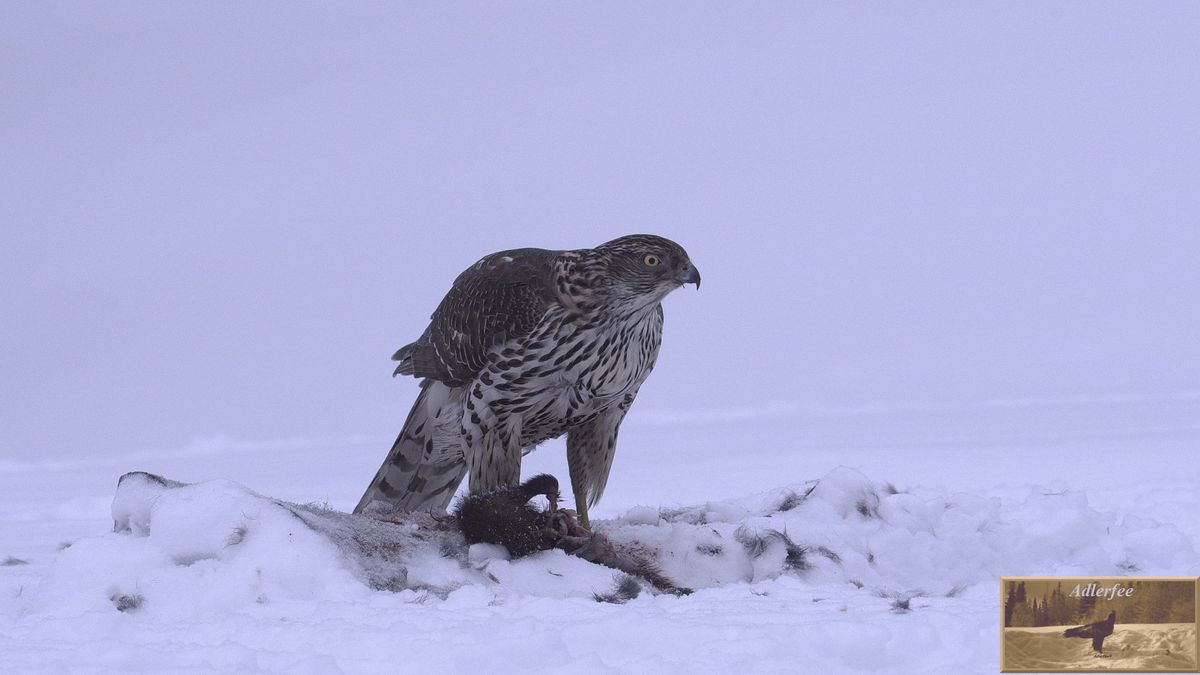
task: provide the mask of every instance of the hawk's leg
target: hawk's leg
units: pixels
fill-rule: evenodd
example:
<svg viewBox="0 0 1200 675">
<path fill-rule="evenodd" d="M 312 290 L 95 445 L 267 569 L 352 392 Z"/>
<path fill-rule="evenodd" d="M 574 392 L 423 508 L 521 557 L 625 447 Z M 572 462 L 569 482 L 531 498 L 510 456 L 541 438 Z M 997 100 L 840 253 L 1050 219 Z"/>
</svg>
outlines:
<svg viewBox="0 0 1200 675">
<path fill-rule="evenodd" d="M 580 525 L 584 528 L 590 528 L 590 524 L 588 516 L 587 503 L 585 494 L 576 486 L 576 482 L 572 475 L 572 488 L 575 495 L 576 509 Z"/>
<path fill-rule="evenodd" d="M 604 490 L 614 457 L 617 435 L 621 421 L 636 396 L 636 390 L 625 394 L 621 401 L 588 421 L 573 428 L 568 432 L 567 451 L 570 478 L 580 524 L 585 528 L 589 528 L 588 507 L 598 502 Z"/>
<path fill-rule="evenodd" d="M 462 436 L 470 481 L 469 486 L 472 493 L 486 492 L 497 488 L 517 485 L 520 481 L 521 451 L 519 444 L 519 432 L 502 423 L 489 405 L 481 401 L 477 403 L 472 397 L 467 397 L 462 424 Z"/>
</svg>

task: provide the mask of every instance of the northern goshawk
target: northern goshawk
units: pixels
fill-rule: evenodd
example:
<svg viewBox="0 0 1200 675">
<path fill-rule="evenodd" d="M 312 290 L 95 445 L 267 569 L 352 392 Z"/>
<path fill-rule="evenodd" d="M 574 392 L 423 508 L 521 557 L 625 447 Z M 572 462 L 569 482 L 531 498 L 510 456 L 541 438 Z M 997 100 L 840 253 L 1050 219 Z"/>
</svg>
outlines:
<svg viewBox="0 0 1200 675">
<path fill-rule="evenodd" d="M 486 256 L 460 274 L 434 313 L 424 334 L 392 356 L 399 364 L 394 373 L 423 378 L 419 395 L 395 443 L 354 511 L 358 514 L 377 502 L 396 511 L 445 510 L 466 473 L 472 493 L 520 483 L 521 456 L 543 441 L 566 434 L 569 472 L 580 521 L 587 526 L 587 509 L 601 498 L 612 465 L 619 426 L 656 361 L 662 337 L 664 296 L 685 283 L 700 284 L 700 275 L 681 246 L 654 235 L 629 235 L 590 249 L 557 251 L 529 248 L 504 251 Z"/>
</svg>

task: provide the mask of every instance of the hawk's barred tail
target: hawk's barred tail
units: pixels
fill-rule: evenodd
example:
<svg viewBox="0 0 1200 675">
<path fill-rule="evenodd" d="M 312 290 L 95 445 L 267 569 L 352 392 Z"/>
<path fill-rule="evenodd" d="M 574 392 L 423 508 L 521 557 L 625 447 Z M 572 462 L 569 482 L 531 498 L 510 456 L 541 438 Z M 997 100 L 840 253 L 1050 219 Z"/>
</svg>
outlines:
<svg viewBox="0 0 1200 675">
<path fill-rule="evenodd" d="M 353 513 L 362 513 L 374 502 L 385 504 L 387 508 L 402 511 L 445 511 L 465 474 L 466 466 L 457 437 L 440 428 L 438 415 L 452 397 L 445 385 L 429 380 L 421 382 L 422 390 L 415 402 L 401 431 L 379 470 L 355 508 Z"/>
</svg>

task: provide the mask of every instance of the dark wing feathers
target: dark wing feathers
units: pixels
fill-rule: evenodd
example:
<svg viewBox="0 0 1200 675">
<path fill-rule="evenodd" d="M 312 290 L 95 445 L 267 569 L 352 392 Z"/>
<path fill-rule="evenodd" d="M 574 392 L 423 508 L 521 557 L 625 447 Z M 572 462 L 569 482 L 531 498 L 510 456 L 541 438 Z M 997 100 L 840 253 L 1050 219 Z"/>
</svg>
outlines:
<svg viewBox="0 0 1200 675">
<path fill-rule="evenodd" d="M 398 350 L 392 359 L 401 362 L 394 373 L 438 380 L 452 386 L 462 385 L 473 379 L 486 364 L 488 352 L 496 346 L 529 334 L 555 301 L 553 261 L 559 252 L 528 248 L 498 252 L 485 257 L 460 274 L 447 294 L 432 315 L 430 324 L 418 340 Z"/>
<path fill-rule="evenodd" d="M 1064 637 L 1091 638 L 1102 640 L 1113 632 L 1115 623 L 1115 612 L 1111 612 L 1105 620 L 1074 627 L 1068 629 L 1063 633 Z"/>
</svg>

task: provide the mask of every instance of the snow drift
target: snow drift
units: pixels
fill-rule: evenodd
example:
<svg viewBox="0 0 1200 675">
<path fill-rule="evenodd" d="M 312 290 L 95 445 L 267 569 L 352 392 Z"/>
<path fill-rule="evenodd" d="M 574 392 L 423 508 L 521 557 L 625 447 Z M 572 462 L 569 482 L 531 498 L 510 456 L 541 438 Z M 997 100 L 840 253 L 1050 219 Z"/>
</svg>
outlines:
<svg viewBox="0 0 1200 675">
<path fill-rule="evenodd" d="M 1089 640 L 1069 639 L 1061 635 L 1066 626 L 1004 629 L 1005 664 L 1012 669 L 1037 670 L 1090 669 L 1108 669 L 1116 671 L 1145 670 L 1195 670 L 1197 663 L 1196 624 L 1118 624 L 1112 634 L 1104 641 L 1104 657 L 1094 654 Z"/>
<path fill-rule="evenodd" d="M 894 601 L 901 609 L 914 597 L 954 596 L 967 586 L 1001 576 L 1068 568 L 1100 573 L 1173 568 L 1194 557 L 1189 542 L 1170 525 L 1118 521 L 1088 508 L 1083 494 L 1031 494 L 1017 507 L 1003 508 L 1000 501 L 959 494 L 930 498 L 904 493 L 849 469 L 838 469 L 822 479 L 743 499 L 669 510 L 641 508 L 596 526 L 616 544 L 635 549 L 657 563 L 670 578 L 695 589 L 768 581 L 788 574 L 812 584 L 848 584 Z M 80 541 L 62 553 L 39 606 L 93 608 L 131 596 L 182 613 L 206 606 L 216 609 L 277 598 L 304 599 L 326 594 L 352 595 L 374 590 L 431 594 L 442 599 L 464 586 L 478 585 L 503 594 L 590 598 L 614 583 L 613 571 L 550 550 L 512 562 L 501 548 L 479 544 L 469 550 L 456 530 L 428 514 L 417 514 L 397 523 L 267 498 L 228 480 L 186 484 L 135 471 L 122 477 L 113 504 L 114 534 Z"/>
<path fill-rule="evenodd" d="M 37 580 L 0 587 L 0 650 L 11 640 L 41 640 L 37 664 L 77 665 L 81 648 L 99 669 L 273 670 L 330 672 L 376 670 L 403 654 L 406 668 L 518 670 L 528 650 L 569 655 L 572 669 L 728 671 L 732 668 L 963 672 L 996 670 L 1000 575 L 1061 574 L 1185 574 L 1197 560 L 1190 540 L 1171 523 L 1094 509 L 1083 492 L 1049 493 L 1035 486 L 1018 498 L 928 490 L 902 491 L 841 467 L 824 477 L 738 499 L 670 509 L 641 507 L 594 525 L 617 545 L 635 548 L 677 582 L 697 590 L 688 597 L 662 596 L 614 571 L 553 550 L 514 560 L 493 546 L 466 547 L 460 536 L 427 515 L 396 524 L 267 497 L 227 480 L 185 484 L 142 473 L 125 475 L 112 502 L 113 532 L 75 540 Z M 14 650 L 0 665 L 18 670 L 33 663 L 31 650 Z"/>
</svg>

